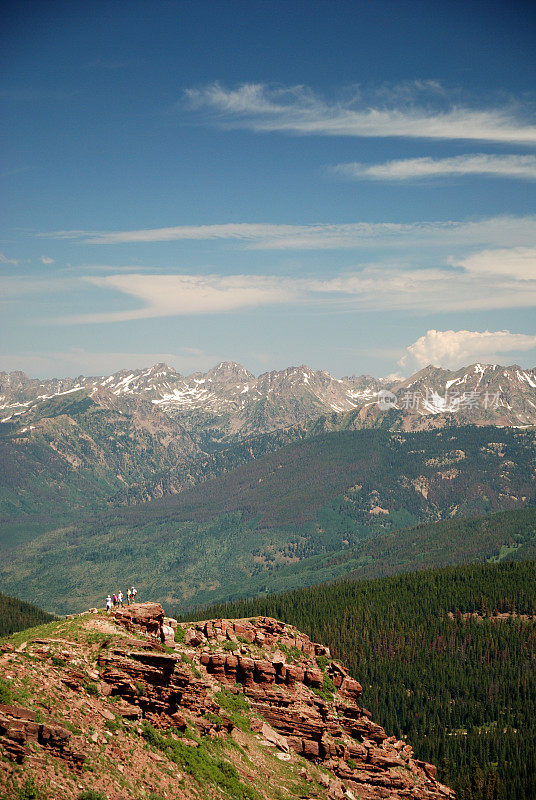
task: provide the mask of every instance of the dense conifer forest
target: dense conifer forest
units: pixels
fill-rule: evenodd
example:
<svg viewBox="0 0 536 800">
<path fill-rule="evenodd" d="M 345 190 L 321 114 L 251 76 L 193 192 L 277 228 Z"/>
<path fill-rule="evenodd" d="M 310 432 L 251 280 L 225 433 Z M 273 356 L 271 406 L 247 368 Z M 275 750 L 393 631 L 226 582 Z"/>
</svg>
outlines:
<svg viewBox="0 0 536 800">
<path fill-rule="evenodd" d="M 458 800 L 529 800 L 536 797 L 536 561 L 526 561 L 452 567 L 361 582 L 345 581 L 290 592 L 282 595 L 212 607 L 199 613 L 196 618 L 270 615 L 294 624 L 317 641 L 329 644 L 334 656 L 344 661 L 364 686 L 363 703 L 390 734 L 408 738 L 415 750 L 416 757 L 431 761 L 439 766 L 439 778 L 456 789 Z"/>
<path fill-rule="evenodd" d="M 12 597 L 0 593 L 0 637 L 9 635 L 17 631 L 22 630 L 52 621 L 54 617 L 42 610 L 30 604 Z"/>
</svg>

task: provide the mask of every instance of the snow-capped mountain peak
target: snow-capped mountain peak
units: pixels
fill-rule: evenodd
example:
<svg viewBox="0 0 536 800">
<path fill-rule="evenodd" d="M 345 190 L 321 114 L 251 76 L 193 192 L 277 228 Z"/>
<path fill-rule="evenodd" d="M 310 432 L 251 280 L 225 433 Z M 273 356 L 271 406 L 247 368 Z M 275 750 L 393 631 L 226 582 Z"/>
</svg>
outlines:
<svg viewBox="0 0 536 800">
<path fill-rule="evenodd" d="M 526 425 L 536 424 L 536 369 L 524 369 L 517 365 L 505 366 L 476 363 L 452 372 L 430 364 L 405 380 L 393 375 L 381 380 L 368 376 L 356 376 L 338 379 L 325 370 L 316 371 L 304 364 L 264 373 L 257 377 L 240 364 L 224 360 L 205 373 L 197 372 L 185 377 L 164 362 L 136 370 L 122 370 L 109 376 L 40 380 L 29 378 L 21 372 L 0 373 L 0 406 L 3 421 L 10 421 L 32 410 L 37 412 L 40 403 L 84 391 L 88 392 L 93 402 L 107 407 L 120 402 L 122 411 L 129 408 L 128 403 L 142 403 L 177 419 L 182 425 L 205 424 L 223 426 L 228 433 L 242 431 L 259 432 L 306 422 L 324 415 L 370 409 L 377 407 L 380 391 L 391 390 L 396 399 L 392 406 L 400 413 L 426 417 L 464 412 L 455 421 Z"/>
</svg>

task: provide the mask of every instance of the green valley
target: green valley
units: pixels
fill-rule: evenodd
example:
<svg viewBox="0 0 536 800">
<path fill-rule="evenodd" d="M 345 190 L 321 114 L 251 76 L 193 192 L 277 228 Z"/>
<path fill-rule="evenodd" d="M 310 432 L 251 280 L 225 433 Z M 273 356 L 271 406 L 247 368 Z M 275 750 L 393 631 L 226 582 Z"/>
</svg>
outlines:
<svg viewBox="0 0 536 800">
<path fill-rule="evenodd" d="M 503 557 L 507 553 L 519 556 L 530 548 L 534 527 L 531 509 L 526 510 L 527 529 L 517 510 L 536 503 L 534 433 L 528 430 L 468 427 L 396 435 L 383 430 L 343 431 L 298 441 L 233 468 L 224 461 L 220 475 L 174 495 L 132 506 L 118 506 L 91 516 L 80 516 L 5 551 L 0 577 L 4 589 L 59 613 L 101 604 L 104 596 L 119 583 L 136 583 L 142 593 L 181 608 L 308 585 L 349 573 L 370 576 L 431 566 Z M 511 523 L 498 518 L 480 526 L 470 520 L 503 510 L 512 510 Z"/>
</svg>

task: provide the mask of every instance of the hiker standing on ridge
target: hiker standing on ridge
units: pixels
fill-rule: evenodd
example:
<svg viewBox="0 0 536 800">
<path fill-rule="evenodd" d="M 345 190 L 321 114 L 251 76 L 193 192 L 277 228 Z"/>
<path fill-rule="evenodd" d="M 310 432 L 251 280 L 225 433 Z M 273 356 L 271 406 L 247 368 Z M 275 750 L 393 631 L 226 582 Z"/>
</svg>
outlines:
<svg viewBox="0 0 536 800">
<path fill-rule="evenodd" d="M 118 596 L 118 601 L 119 605 L 123 606 L 123 595 L 122 591 L 119 591 Z"/>
<path fill-rule="evenodd" d="M 112 607 L 112 599 L 109 593 L 106 599 L 106 612 L 109 613 Z"/>
<path fill-rule="evenodd" d="M 127 605 L 130 605 L 131 603 L 131 590 L 129 587 L 127 590 Z"/>
<path fill-rule="evenodd" d="M 116 607 L 118 602 L 117 596 L 114 592 L 113 597 L 113 606 Z"/>
<path fill-rule="evenodd" d="M 133 587 L 131 589 L 132 603 L 135 603 L 136 601 L 137 590 Z"/>
</svg>

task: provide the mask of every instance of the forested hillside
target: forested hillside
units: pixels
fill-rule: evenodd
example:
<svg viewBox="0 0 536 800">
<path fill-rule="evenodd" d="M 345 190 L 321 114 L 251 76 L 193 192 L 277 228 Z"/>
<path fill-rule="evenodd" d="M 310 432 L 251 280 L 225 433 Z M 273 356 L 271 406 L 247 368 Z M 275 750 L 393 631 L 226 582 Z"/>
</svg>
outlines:
<svg viewBox="0 0 536 800">
<path fill-rule="evenodd" d="M 418 757 L 440 765 L 440 778 L 457 790 L 458 800 L 529 800 L 536 797 L 536 560 L 464 566 L 359 582 L 348 581 L 323 585 L 267 598 L 213 607 L 198 614 L 197 618 L 269 615 L 294 624 L 314 638 L 329 644 L 335 656 L 346 662 L 364 686 L 363 703 L 388 730 L 411 741 Z"/>
<path fill-rule="evenodd" d="M 12 634 L 12 633 L 46 623 L 54 620 L 53 616 L 30 604 L 9 596 L 0 593 L 0 637 Z"/>
<path fill-rule="evenodd" d="M 79 516 L 48 531 L 24 524 L 21 535 L 36 537 L 9 548 L 6 535 L 0 579 L 6 590 L 59 612 L 68 612 L 99 604 L 117 581 L 135 582 L 143 592 L 172 606 L 189 607 L 313 584 L 357 570 L 361 576 L 377 576 L 398 571 L 501 557 L 521 546 L 528 547 L 532 525 L 521 531 L 509 524 L 480 528 L 457 529 L 463 518 L 475 518 L 503 509 L 517 510 L 536 503 L 534 432 L 508 429 L 470 427 L 395 436 L 387 431 L 346 431 L 303 440 L 266 454 L 175 496 L 133 506 L 121 506 L 89 517 Z M 452 528 L 420 528 L 399 536 L 395 531 L 451 519 Z"/>
</svg>

